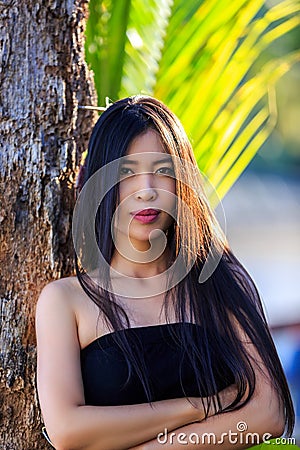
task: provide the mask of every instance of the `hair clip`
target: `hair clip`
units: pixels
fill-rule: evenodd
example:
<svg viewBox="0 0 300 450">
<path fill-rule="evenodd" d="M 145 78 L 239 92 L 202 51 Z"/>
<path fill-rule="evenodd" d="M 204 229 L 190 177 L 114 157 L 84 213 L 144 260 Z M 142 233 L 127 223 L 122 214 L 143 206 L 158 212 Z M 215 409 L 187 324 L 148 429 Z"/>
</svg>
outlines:
<svg viewBox="0 0 300 450">
<path fill-rule="evenodd" d="M 102 111 L 102 112 L 104 111 L 114 103 L 108 98 L 110 97 L 105 97 L 105 107 L 99 107 L 91 105 L 78 105 L 78 109 L 91 110 Z"/>
<path fill-rule="evenodd" d="M 106 109 L 106 107 L 98 107 L 91 105 L 78 105 L 78 109 L 90 110 L 105 111 Z"/>
</svg>

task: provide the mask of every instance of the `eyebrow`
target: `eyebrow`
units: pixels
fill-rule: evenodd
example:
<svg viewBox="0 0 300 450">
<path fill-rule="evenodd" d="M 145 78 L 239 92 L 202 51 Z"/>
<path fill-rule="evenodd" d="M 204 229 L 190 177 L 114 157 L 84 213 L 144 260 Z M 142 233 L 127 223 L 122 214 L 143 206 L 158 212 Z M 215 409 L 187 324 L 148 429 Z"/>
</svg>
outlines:
<svg viewBox="0 0 300 450">
<path fill-rule="evenodd" d="M 170 157 L 166 158 L 166 157 L 164 158 L 153 162 L 153 164 L 158 164 L 167 162 L 168 163 L 172 163 L 172 159 Z M 135 160 L 125 159 L 120 163 L 122 164 L 137 165 L 139 162 Z"/>
</svg>

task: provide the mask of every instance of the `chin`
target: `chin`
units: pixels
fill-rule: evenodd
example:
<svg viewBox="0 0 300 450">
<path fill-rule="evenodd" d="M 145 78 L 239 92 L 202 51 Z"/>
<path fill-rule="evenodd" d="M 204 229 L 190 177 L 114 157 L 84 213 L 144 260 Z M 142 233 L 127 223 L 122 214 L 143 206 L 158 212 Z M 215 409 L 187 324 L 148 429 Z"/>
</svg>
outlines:
<svg viewBox="0 0 300 450">
<path fill-rule="evenodd" d="M 150 248 L 150 243 L 149 236 L 151 232 L 151 231 L 158 230 L 163 231 L 165 235 L 165 230 L 162 229 L 157 227 L 153 227 L 152 230 L 143 231 L 134 233 L 130 233 L 129 238 L 133 246 L 138 250 L 143 250 L 144 251 Z M 162 233 L 152 233 L 151 238 L 152 236 L 152 242 L 156 240 L 155 237 L 159 238 L 161 234 Z"/>
</svg>

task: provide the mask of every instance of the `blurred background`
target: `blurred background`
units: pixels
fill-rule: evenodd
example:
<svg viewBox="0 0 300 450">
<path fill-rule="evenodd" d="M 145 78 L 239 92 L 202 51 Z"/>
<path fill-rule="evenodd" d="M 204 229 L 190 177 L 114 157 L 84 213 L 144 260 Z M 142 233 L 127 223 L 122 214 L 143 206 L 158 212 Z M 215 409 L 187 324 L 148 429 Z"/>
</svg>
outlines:
<svg viewBox="0 0 300 450">
<path fill-rule="evenodd" d="M 296 411 L 296 423 L 295 436 L 300 440 L 300 63 L 293 65 L 290 71 L 279 80 L 276 86 L 277 108 L 277 122 L 274 130 L 236 182 L 225 196 L 223 201 L 227 222 L 227 235 L 233 249 L 252 275 L 261 294 L 270 326 L 292 393 Z M 274 54 L 285 53 L 300 47 L 300 32 L 298 27 L 275 43 L 268 50 Z"/>
<path fill-rule="evenodd" d="M 300 435 L 300 66 L 296 65 L 292 70 L 281 79 L 277 86 L 278 110 L 278 122 L 271 136 L 258 152 L 250 164 L 225 196 L 223 202 L 227 224 L 227 236 L 232 248 L 253 277 L 261 294 L 267 317 L 292 393 L 297 417 L 295 434 L 299 443 Z M 295 43 L 299 43 L 299 34 L 295 33 Z"/>
<path fill-rule="evenodd" d="M 292 393 L 297 415 L 295 437 L 300 438 L 300 195 L 300 0 L 152 0 L 90 0 L 90 16 L 87 27 L 86 52 L 87 60 L 94 72 L 100 108 L 111 100 L 139 93 L 154 95 L 168 105 L 181 120 L 192 143 L 199 168 L 208 178 L 222 200 L 226 219 L 226 234 L 232 249 L 253 277 L 261 294 L 268 320 Z M 212 206 L 217 206 L 216 196 L 211 195 Z M 219 215 L 220 205 L 216 210 Z"/>
</svg>

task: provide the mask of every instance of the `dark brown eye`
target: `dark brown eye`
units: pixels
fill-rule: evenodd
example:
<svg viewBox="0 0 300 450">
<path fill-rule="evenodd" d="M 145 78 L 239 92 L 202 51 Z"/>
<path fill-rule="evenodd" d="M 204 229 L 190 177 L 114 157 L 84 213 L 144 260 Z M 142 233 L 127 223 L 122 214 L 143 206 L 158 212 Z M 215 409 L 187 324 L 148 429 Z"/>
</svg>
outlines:
<svg viewBox="0 0 300 450">
<path fill-rule="evenodd" d="M 128 175 L 133 174 L 132 170 L 130 168 L 122 167 L 121 167 L 119 171 L 120 176 L 122 175 L 126 176 L 124 175 Z"/>
<path fill-rule="evenodd" d="M 163 167 L 159 168 L 156 172 L 156 173 L 164 175 L 174 175 L 174 170 L 172 168 L 168 167 Z"/>
</svg>

